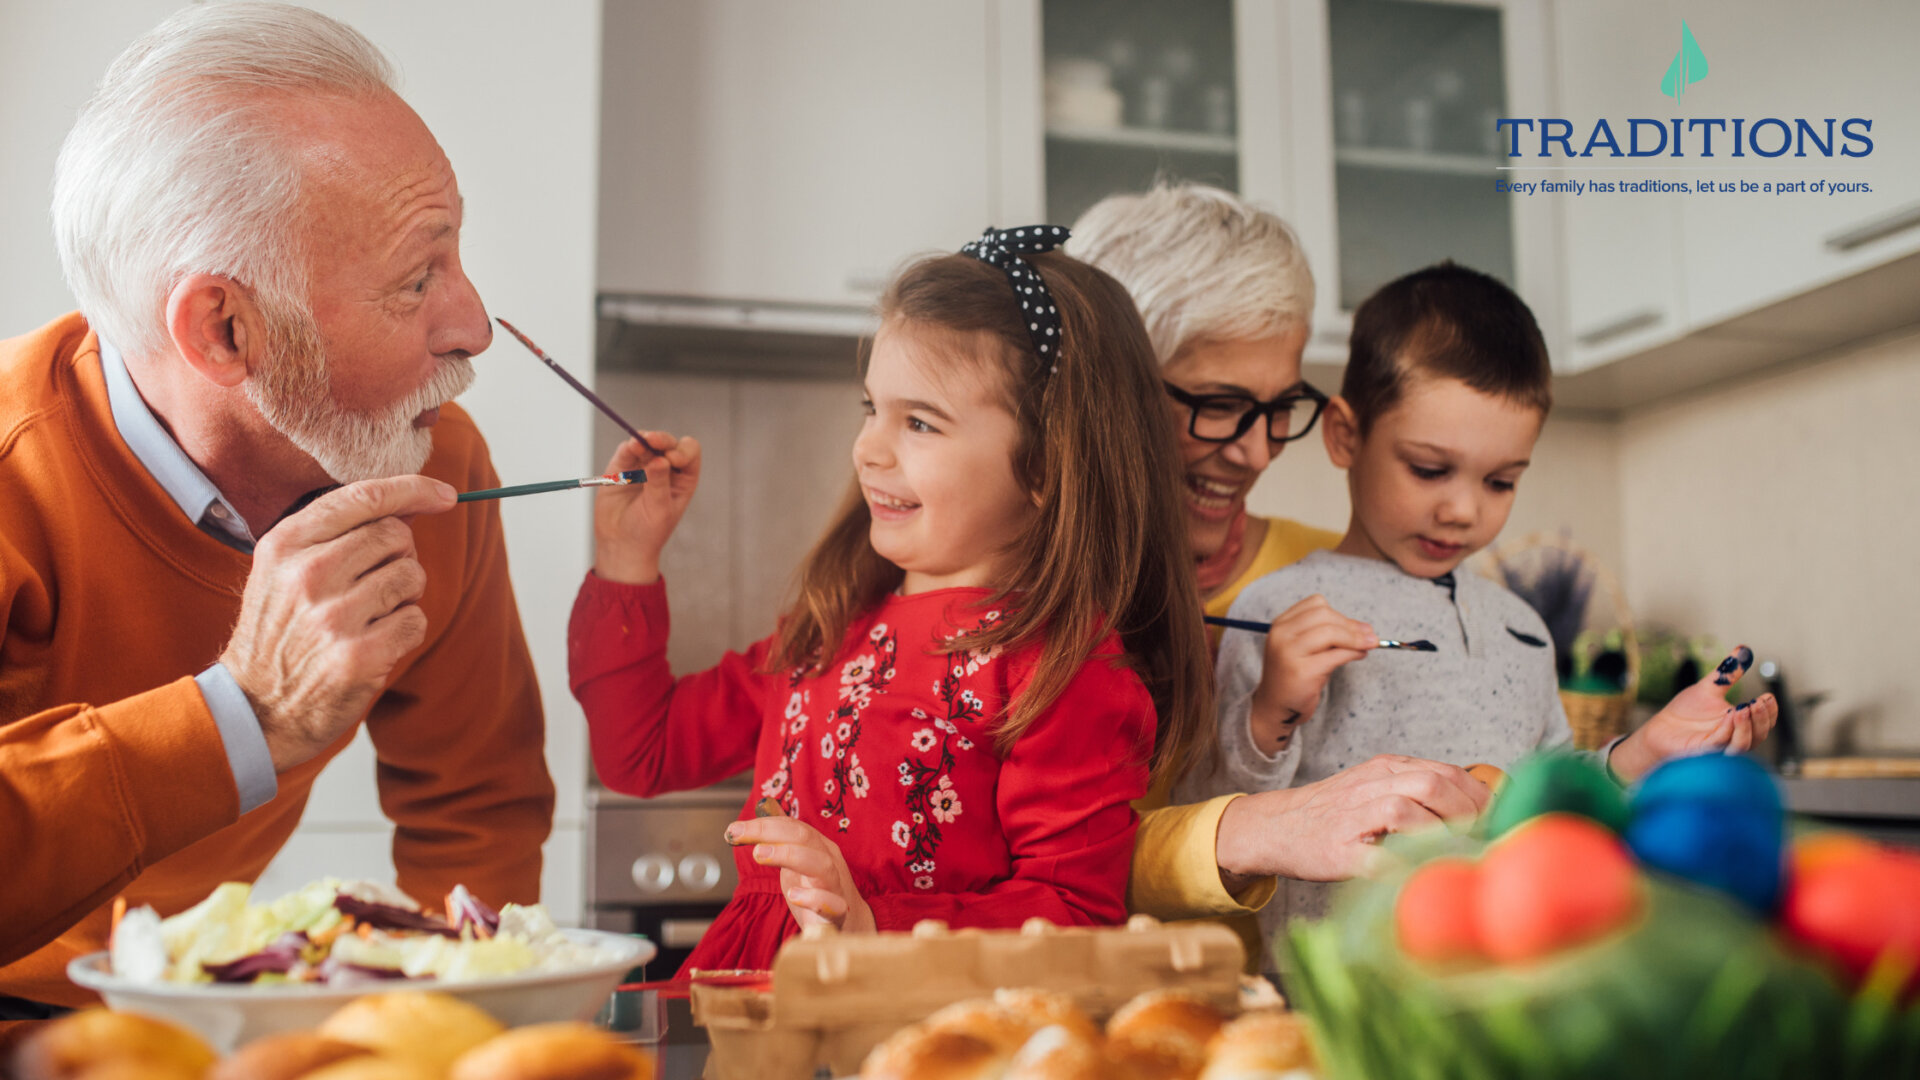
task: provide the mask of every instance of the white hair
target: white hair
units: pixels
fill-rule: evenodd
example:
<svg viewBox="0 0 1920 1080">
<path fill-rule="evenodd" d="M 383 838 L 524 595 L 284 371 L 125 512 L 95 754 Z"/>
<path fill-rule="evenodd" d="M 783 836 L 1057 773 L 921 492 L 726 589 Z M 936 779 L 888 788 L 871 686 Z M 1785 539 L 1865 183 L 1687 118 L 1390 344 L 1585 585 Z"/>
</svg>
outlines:
<svg viewBox="0 0 1920 1080">
<path fill-rule="evenodd" d="M 1259 339 L 1310 323 L 1314 302 L 1314 283 L 1297 235 L 1283 220 L 1219 188 L 1191 183 L 1159 184 L 1143 194 L 1111 195 L 1088 209 L 1073 226 L 1068 253 L 1110 274 L 1126 287 L 1143 316 L 1158 361 L 1164 366 L 1194 342 Z"/>
<path fill-rule="evenodd" d="M 374 95 L 393 91 L 394 69 L 379 49 L 351 27 L 303 7 L 248 1 L 189 6 L 169 17 L 118 55 L 62 146 L 54 174 L 52 213 L 55 238 L 67 282 L 93 327 L 131 355 L 156 355 L 171 348 L 164 315 L 168 294 L 187 274 L 223 275 L 248 286 L 271 319 L 308 311 L 307 255 L 297 227 L 301 190 L 300 148 L 285 136 L 282 110 L 293 97 Z"/>
</svg>

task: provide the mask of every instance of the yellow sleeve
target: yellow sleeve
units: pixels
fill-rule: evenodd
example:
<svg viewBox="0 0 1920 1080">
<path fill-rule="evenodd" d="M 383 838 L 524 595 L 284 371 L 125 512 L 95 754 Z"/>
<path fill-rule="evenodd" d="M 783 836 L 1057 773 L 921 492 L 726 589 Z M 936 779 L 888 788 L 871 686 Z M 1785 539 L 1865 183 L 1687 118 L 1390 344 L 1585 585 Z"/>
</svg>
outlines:
<svg viewBox="0 0 1920 1080">
<path fill-rule="evenodd" d="M 1241 914 L 1260 910 L 1277 890 L 1277 878 L 1260 878 L 1236 895 L 1227 890 L 1221 879 L 1216 859 L 1217 830 L 1226 806 L 1241 795 L 1230 793 L 1202 803 L 1162 807 L 1143 813 L 1136 837 L 1127 900 L 1128 910 L 1168 921 Z"/>
</svg>

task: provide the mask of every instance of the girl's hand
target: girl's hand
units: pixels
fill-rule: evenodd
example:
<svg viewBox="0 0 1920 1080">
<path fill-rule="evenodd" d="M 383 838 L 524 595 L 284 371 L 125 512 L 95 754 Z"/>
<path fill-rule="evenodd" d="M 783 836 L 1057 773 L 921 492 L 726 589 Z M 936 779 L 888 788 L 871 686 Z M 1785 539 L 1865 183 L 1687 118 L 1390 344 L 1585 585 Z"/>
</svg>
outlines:
<svg viewBox="0 0 1920 1080">
<path fill-rule="evenodd" d="M 730 845 L 753 844 L 752 857 L 759 863 L 780 868 L 781 891 L 796 921 L 803 927 L 825 923 L 847 932 L 873 932 L 876 928 L 872 911 L 860 896 L 839 846 L 811 826 L 787 817 L 774 816 L 734 822 L 725 832 Z"/>
<path fill-rule="evenodd" d="M 1334 669 L 1365 656 L 1380 641 L 1372 626 L 1337 613 L 1323 596 L 1317 594 L 1300 601 L 1273 620 L 1265 647 L 1262 678 L 1252 697 L 1249 723 L 1255 746 L 1265 753 L 1275 754 L 1289 747 L 1295 727 L 1314 713 L 1321 693 Z"/>
<path fill-rule="evenodd" d="M 1615 748 L 1608 763 L 1619 778 L 1632 782 L 1669 758 L 1718 751 L 1733 754 L 1743 753 L 1767 737 L 1779 712 L 1776 699 L 1769 693 L 1730 709 L 1724 698 L 1727 689 L 1744 675 L 1754 659 L 1751 649 L 1740 645 L 1711 674 L 1679 693 L 1658 713 Z"/>
<path fill-rule="evenodd" d="M 632 584 L 649 584 L 658 579 L 660 551 L 682 517 L 698 484 L 701 451 L 697 439 L 650 431 L 642 433 L 657 453 L 629 438 L 617 448 L 607 467 L 607 473 L 645 468 L 646 483 L 598 488 L 594 509 L 595 555 L 594 572 L 604 580 Z"/>
</svg>

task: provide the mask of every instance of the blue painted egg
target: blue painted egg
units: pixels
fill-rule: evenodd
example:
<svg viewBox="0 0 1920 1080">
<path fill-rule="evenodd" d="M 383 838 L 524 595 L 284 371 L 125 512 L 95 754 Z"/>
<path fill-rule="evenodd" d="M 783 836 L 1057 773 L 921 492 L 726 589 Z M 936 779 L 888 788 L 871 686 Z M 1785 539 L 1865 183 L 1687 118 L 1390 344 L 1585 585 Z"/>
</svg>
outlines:
<svg viewBox="0 0 1920 1080">
<path fill-rule="evenodd" d="M 1757 763 L 1748 758 L 1721 754 L 1706 754 L 1671 760 L 1659 766 L 1647 775 L 1632 795 L 1632 809 L 1636 813 L 1673 801 L 1699 802 L 1720 806 L 1747 809 L 1778 818 L 1783 812 L 1782 796 L 1774 778 Z"/>
<path fill-rule="evenodd" d="M 1624 838 L 1637 859 L 1648 868 L 1663 871 L 1726 894 L 1758 912 L 1771 913 L 1778 905 L 1783 888 L 1785 858 L 1783 821 L 1777 813 L 1697 799 L 1675 798 L 1647 807 L 1636 806 Z"/>
</svg>

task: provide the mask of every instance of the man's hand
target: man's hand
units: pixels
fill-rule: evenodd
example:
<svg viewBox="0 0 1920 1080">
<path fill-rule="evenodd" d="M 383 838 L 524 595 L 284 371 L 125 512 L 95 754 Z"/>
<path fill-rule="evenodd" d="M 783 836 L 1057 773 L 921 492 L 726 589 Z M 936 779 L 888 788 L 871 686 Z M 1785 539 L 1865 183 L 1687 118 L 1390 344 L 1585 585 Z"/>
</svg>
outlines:
<svg viewBox="0 0 1920 1080">
<path fill-rule="evenodd" d="M 1458 767 L 1404 756 L 1382 755 L 1316 783 L 1245 796 L 1229 803 L 1219 825 L 1215 856 L 1230 890 L 1254 877 L 1272 876 L 1311 881 L 1341 881 L 1364 872 L 1378 851 L 1374 844 L 1382 835 L 1413 830 L 1449 821 L 1470 820 L 1487 805 L 1491 789 Z"/>
<path fill-rule="evenodd" d="M 726 839 L 733 845 L 753 844 L 752 857 L 759 863 L 780 868 L 781 890 L 792 914 L 801 927 L 825 923 L 847 932 L 874 932 L 874 915 L 859 893 L 842 852 L 836 844 L 810 825 L 782 816 L 770 816 L 732 823 L 726 831 Z"/>
<path fill-rule="evenodd" d="M 253 706 L 278 773 L 313 757 L 358 721 L 384 687 L 399 659 L 424 642 L 428 621 L 417 605 L 427 583 L 406 518 L 453 508 L 456 494 L 451 486 L 421 475 L 362 481 L 332 491 L 278 524 L 259 541 L 243 594 L 238 624 L 220 659 Z"/>
<path fill-rule="evenodd" d="M 1323 596 L 1316 594 L 1300 601 L 1274 619 L 1265 644 L 1262 677 L 1252 697 L 1249 718 L 1250 731 L 1255 747 L 1270 755 L 1288 748 L 1297 725 L 1312 715 L 1332 671 L 1367 654 L 1379 641 L 1371 625 L 1339 614 Z"/>
</svg>

